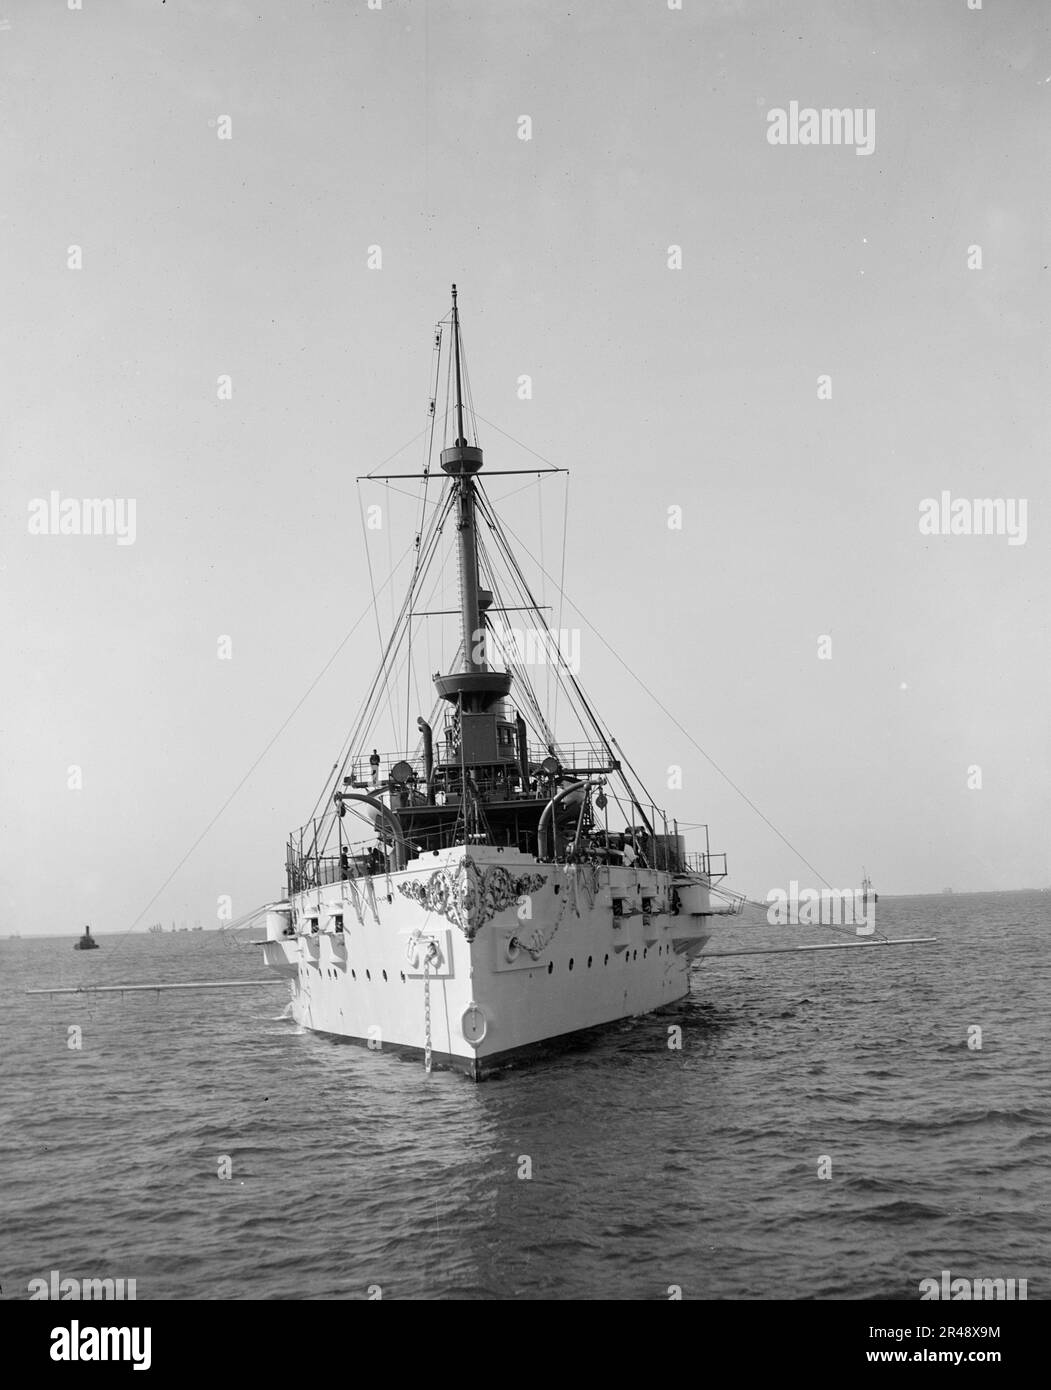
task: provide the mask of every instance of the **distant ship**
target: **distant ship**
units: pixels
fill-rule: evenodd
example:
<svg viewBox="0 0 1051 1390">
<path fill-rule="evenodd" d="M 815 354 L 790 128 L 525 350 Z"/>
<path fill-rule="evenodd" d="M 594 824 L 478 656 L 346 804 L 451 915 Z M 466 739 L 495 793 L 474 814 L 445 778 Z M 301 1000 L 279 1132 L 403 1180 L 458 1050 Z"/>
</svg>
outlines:
<svg viewBox="0 0 1051 1390">
<path fill-rule="evenodd" d="M 90 925 L 85 925 L 84 934 L 74 945 L 73 950 L 91 950 L 98 949 L 98 942 L 90 936 Z"/>
<path fill-rule="evenodd" d="M 374 683 L 363 687 L 363 709 L 318 800 L 330 810 L 292 833 L 286 845 L 287 898 L 267 906 L 265 964 L 291 983 L 291 1018 L 307 1029 L 384 1050 L 414 1054 L 478 1080 L 533 1054 L 548 1042 L 659 1009 L 690 994 L 690 965 L 704 949 L 718 920 L 744 901 L 716 886 L 726 875 L 725 857 L 704 846 L 695 854 L 653 800 L 583 690 L 540 609 L 482 480 L 483 450 L 467 439 L 460 323 L 454 285 L 446 410 L 431 417 L 455 422 L 455 438 L 439 454 L 441 472 L 403 475 L 421 478 L 427 501 L 415 539 L 415 567 Z M 446 564 L 460 643 L 447 674 L 434 673 L 429 717 L 418 716 L 416 748 L 383 754 L 371 745 L 380 715 L 409 685 L 401 667 L 421 650 L 412 634 L 430 613 L 431 571 Z M 560 715 L 574 726 L 568 742 L 557 737 L 540 682 L 530 681 L 528 665 L 546 666 Z M 663 640 L 656 629 L 648 634 L 651 670 L 659 670 Z M 525 634 L 503 627 L 507 613 L 528 614 Z M 442 327 L 438 326 L 435 385 L 442 381 Z M 542 662 L 533 646 L 511 641 L 517 635 L 544 644 Z"/>
<path fill-rule="evenodd" d="M 951 887 L 945 887 L 941 890 L 943 895 L 953 895 L 955 890 Z"/>
<path fill-rule="evenodd" d="M 872 887 L 872 881 L 863 867 L 862 891 L 863 895 L 863 916 L 867 916 L 867 908 L 870 898 L 874 905 L 878 904 L 879 898 L 878 893 L 873 892 Z"/>
</svg>

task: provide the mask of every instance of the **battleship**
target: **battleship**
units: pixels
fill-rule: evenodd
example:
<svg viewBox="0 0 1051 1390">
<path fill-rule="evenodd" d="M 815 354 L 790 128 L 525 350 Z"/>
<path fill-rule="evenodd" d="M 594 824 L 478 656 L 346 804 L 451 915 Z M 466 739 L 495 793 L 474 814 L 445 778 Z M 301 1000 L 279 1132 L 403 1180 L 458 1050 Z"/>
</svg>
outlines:
<svg viewBox="0 0 1051 1390">
<path fill-rule="evenodd" d="M 308 820 L 286 837 L 284 895 L 224 928 L 258 930 L 268 973 L 265 979 L 106 983 L 30 987 L 33 996 L 244 989 L 288 985 L 290 1017 L 306 1031 L 410 1057 L 479 1080 L 576 1043 L 619 1021 L 675 1008 L 691 992 L 691 973 L 706 959 L 935 943 L 932 937 L 890 937 L 857 928 L 848 940 L 779 947 L 709 949 L 721 918 L 738 915 L 750 900 L 726 886 L 726 855 L 711 851 L 707 825 L 688 825 L 702 845 L 690 850 L 677 822 L 658 806 L 579 681 L 579 644 L 550 628 L 511 540 L 516 537 L 486 489 L 454 284 L 451 311 L 437 326 L 427 459 L 421 474 L 367 474 L 368 480 L 412 479 L 422 484 L 411 577 L 358 713 Z M 449 617 L 459 635 L 446 667 L 428 676 L 434 692 L 429 710 L 409 717 L 410 692 L 421 706 L 415 661 L 430 645 L 413 639 L 418 623 Z M 378 731 L 386 715 L 397 734 L 402 691 L 405 719 L 401 750 L 380 753 Z M 565 469 L 490 469 L 487 477 L 564 473 Z M 427 607 L 446 582 L 457 601 L 453 609 Z M 879 900 L 866 871 L 862 892 L 866 906 Z M 531 624 L 525 631 L 507 627 L 509 613 Z M 544 692 L 529 669 L 539 663 L 546 673 Z M 98 948 L 87 927 L 77 950 Z M 443 412 L 436 410 L 443 369 L 446 383 Z M 445 434 L 432 470 L 439 421 Z M 373 610 L 381 617 L 369 561 Z"/>
<path fill-rule="evenodd" d="M 265 907 L 264 962 L 291 985 L 291 1018 L 316 1033 L 424 1059 L 425 1066 L 452 1067 L 477 1081 L 605 1025 L 672 1006 L 690 992 L 690 965 L 705 949 L 718 917 L 738 911 L 740 899 L 719 886 L 726 875 L 726 857 L 705 846 L 690 852 L 679 829 L 655 803 L 595 710 L 549 627 L 485 485 L 454 284 L 451 312 L 437 328 L 435 387 L 429 413 L 456 433 L 438 455 L 440 492 L 415 541 L 415 567 L 375 678 L 311 820 L 291 833 L 286 843 L 286 897 Z M 375 726 L 416 621 L 427 618 L 426 580 L 433 565 L 452 569 L 458 592 L 459 645 L 447 668 L 433 674 L 433 707 L 417 714 L 414 747 L 389 753 L 372 746 Z M 505 628 L 508 613 L 525 614 L 554 662 L 553 676 L 582 737 L 561 741 L 522 652 Z M 431 486 L 434 431 L 424 473 L 366 476 L 416 478 Z M 435 412 L 445 350 L 445 415 Z M 445 531 L 455 532 L 455 548 L 441 549 Z"/>
<path fill-rule="evenodd" d="M 73 948 L 75 950 L 82 951 L 98 949 L 98 943 L 91 935 L 89 925 L 85 925 L 83 936 L 76 941 Z"/>
</svg>

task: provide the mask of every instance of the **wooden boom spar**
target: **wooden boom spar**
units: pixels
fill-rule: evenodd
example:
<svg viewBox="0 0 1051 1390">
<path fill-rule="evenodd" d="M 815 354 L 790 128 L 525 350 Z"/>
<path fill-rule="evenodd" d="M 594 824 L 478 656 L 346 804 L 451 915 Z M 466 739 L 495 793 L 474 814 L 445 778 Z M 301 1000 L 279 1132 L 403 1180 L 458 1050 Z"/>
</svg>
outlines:
<svg viewBox="0 0 1051 1390">
<path fill-rule="evenodd" d="M 792 947 L 747 949 L 716 952 L 703 952 L 698 959 L 698 963 L 708 959 L 754 955 L 785 954 L 809 951 L 863 949 L 888 946 L 936 943 L 939 939 L 932 937 L 913 937 L 851 942 L 831 942 L 804 944 Z"/>
<path fill-rule="evenodd" d="M 75 995 L 82 994 L 144 992 L 158 992 L 172 990 L 189 990 L 267 987 L 284 983 L 279 977 L 272 980 L 259 980 L 249 981 L 237 980 L 202 982 L 190 982 L 159 984 L 131 984 L 102 986 L 98 985 L 82 985 L 74 987 L 57 987 L 26 989 L 26 995 L 56 995 L 60 994 Z"/>
</svg>

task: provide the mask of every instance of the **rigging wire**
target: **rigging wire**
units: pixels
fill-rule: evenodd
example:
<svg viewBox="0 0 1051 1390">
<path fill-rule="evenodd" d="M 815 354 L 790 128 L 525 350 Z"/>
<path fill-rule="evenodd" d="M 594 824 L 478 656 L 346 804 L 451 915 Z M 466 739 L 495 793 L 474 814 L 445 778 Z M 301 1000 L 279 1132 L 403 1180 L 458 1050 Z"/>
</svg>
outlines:
<svg viewBox="0 0 1051 1390">
<path fill-rule="evenodd" d="M 384 651 L 378 606 L 376 602 L 376 594 L 369 541 L 365 520 L 363 500 L 360 481 L 357 485 L 359 504 L 359 511 L 362 527 L 363 547 L 366 557 L 380 652 Z M 389 716 L 391 721 L 393 737 L 397 740 L 397 730 L 384 658 L 381 668 L 384 674 L 384 686 L 387 699 Z M 392 630 L 394 621 L 393 614 L 393 590 L 392 593 Z"/>
<path fill-rule="evenodd" d="M 569 477 L 568 472 L 565 476 L 561 571 L 559 586 L 559 604 L 557 624 L 558 639 L 560 642 L 563 630 L 562 626 L 568 523 L 568 501 Z M 557 729 L 559 694 L 562 683 L 558 682 L 555 688 L 555 700 L 552 715 L 552 722 Z"/>
<path fill-rule="evenodd" d="M 592 631 L 643 689 L 672 721 L 688 740 L 709 762 L 724 779 L 747 803 L 787 846 L 810 870 L 826 887 L 835 892 L 825 878 L 750 799 L 732 781 L 706 752 L 700 746 L 667 709 L 663 704 L 592 625 L 577 606 L 564 593 L 560 586 L 563 596 L 578 613 Z M 644 792 L 651 806 L 656 811 L 655 800 L 630 762 L 626 757 L 618 741 L 608 732 L 604 735 L 598 717 L 590 708 L 582 691 L 562 655 L 555 649 L 583 707 L 587 712 L 595 730 L 606 745 L 616 748 L 621 760 L 627 767 Z M 648 819 L 637 795 L 632 788 L 626 776 L 621 770 L 621 778 L 636 809 L 646 823 L 651 833 L 655 833 L 655 827 L 648 824 Z M 853 940 L 855 933 L 843 927 L 824 922 L 815 924 L 834 934 L 841 934 Z M 505 559 L 520 572 L 516 558 L 505 542 L 501 547 Z M 624 810 L 611 784 L 610 791 L 619 809 Z M 500 545 L 502 534 L 502 528 L 494 529 L 494 535 Z M 491 515 L 484 517 L 492 530 L 492 521 L 499 521 L 492 513 Z M 887 940 L 882 933 L 877 933 L 877 940 Z M 531 595 L 526 584 L 526 592 L 531 600 Z M 718 894 L 720 891 L 717 887 L 712 889 Z M 744 898 L 744 901 L 751 903 L 751 899 Z M 662 818 L 666 819 L 665 813 L 661 812 Z M 753 904 L 757 906 L 767 906 L 764 904 Z M 531 689 L 527 681 L 526 688 Z"/>
<path fill-rule="evenodd" d="M 217 822 L 291 722 L 328 671 L 363 621 L 367 618 L 370 608 L 366 607 L 340 641 L 289 713 L 215 814 L 186 851 L 159 887 L 132 921 L 128 929 L 129 934 L 146 914 L 198 846 Z M 384 583 L 384 587 L 393 581 L 395 574 L 409 554 L 408 548 L 395 568 Z"/>
<path fill-rule="evenodd" d="M 586 617 L 577 605 L 565 594 L 563 586 L 559 585 L 560 594 L 602 644 L 671 721 L 720 776 L 799 859 L 827 887 L 831 887 L 826 879 L 714 760 L 697 742 L 627 664 Z M 505 438 L 554 470 L 559 467 L 548 458 L 516 438 L 484 416 L 476 416 Z M 507 526 L 507 531 L 535 564 L 536 560 L 512 528 Z M 479 495 L 484 496 L 479 486 Z"/>
<path fill-rule="evenodd" d="M 402 605 L 402 610 L 393 630 L 370 688 L 341 747 L 339 764 L 334 775 L 330 773 L 315 806 L 315 813 L 328 794 L 328 789 L 337 784 L 345 769 L 360 733 L 371 728 L 374 708 L 378 706 L 378 693 L 391 653 L 400 643 L 404 631 L 403 622 L 404 614 L 410 609 L 419 573 L 414 570 L 414 576 Z M 443 491 L 442 504 L 434 509 L 418 559 L 418 570 L 424 572 L 428 569 L 454 498 L 452 487 Z M 408 547 L 398 567 L 412 551 L 413 547 Z"/>
<path fill-rule="evenodd" d="M 551 471 L 561 471 L 558 466 L 545 457 L 502 429 L 493 422 L 478 414 L 476 418 L 481 420 L 511 442 L 545 463 Z"/>
<path fill-rule="evenodd" d="M 542 481 L 538 476 L 536 483 L 538 510 L 538 523 L 539 545 L 541 560 L 541 575 L 543 576 L 545 572 L 543 568 L 544 550 L 544 525 L 542 500 L 543 494 Z M 551 709 L 551 664 L 549 660 L 546 664 L 545 683 L 545 708 Z M 542 576 L 541 581 L 541 602 L 546 604 L 546 590 L 544 580 Z"/>
<path fill-rule="evenodd" d="M 656 704 L 688 741 L 706 760 L 718 774 L 826 887 L 832 889 L 827 880 L 762 811 L 699 744 L 587 618 L 580 608 L 567 595 L 563 595 L 565 600 L 620 665 Z M 509 525 L 508 530 L 528 556 L 528 549 Z M 535 557 L 529 556 L 536 563 Z"/>
<path fill-rule="evenodd" d="M 430 466 L 433 453 L 437 393 L 440 380 L 442 341 L 442 326 L 440 322 L 436 325 L 435 338 L 434 390 L 429 402 L 429 434 L 424 454 L 424 485 L 420 502 L 420 513 L 414 543 L 417 554 L 417 568 L 414 574 L 418 573 L 419 555 L 427 504 L 427 495 L 430 477 Z M 406 686 L 406 746 L 408 746 L 410 735 L 410 684 L 415 685 L 415 672 L 412 660 L 412 645 L 413 631 L 410 617 L 408 640 L 408 670 Z M 416 686 L 417 706 L 419 703 L 419 692 Z"/>
<path fill-rule="evenodd" d="M 500 636 L 490 622 L 487 626 L 495 639 L 497 649 L 514 677 L 516 690 L 516 703 L 522 702 L 528 704 L 534 719 L 534 731 L 545 746 L 553 745 L 556 737 L 548 724 L 524 664 L 525 653 L 521 663 L 517 658 L 517 654 L 508 650 Z M 511 607 L 505 603 L 505 596 L 484 540 L 478 535 L 479 566 L 484 570 L 487 585 L 498 599 L 500 607 Z"/>
<path fill-rule="evenodd" d="M 540 618 L 539 607 L 518 561 L 504 533 L 502 523 L 485 498 L 483 504 L 487 523 L 491 528 L 507 564 L 529 605 L 538 614 L 534 621 L 542 621 L 548 640 L 550 640 L 550 629 L 545 620 Z M 555 652 L 557 662 L 572 685 L 580 708 L 586 713 L 589 725 L 605 748 L 611 761 L 619 761 L 613 758 L 611 740 L 565 660 L 556 645 Z M 480 494 L 484 499 L 484 493 L 479 489 Z M 641 787 L 646 790 L 639 778 Z M 631 796 L 636 797 L 632 789 Z"/>
</svg>

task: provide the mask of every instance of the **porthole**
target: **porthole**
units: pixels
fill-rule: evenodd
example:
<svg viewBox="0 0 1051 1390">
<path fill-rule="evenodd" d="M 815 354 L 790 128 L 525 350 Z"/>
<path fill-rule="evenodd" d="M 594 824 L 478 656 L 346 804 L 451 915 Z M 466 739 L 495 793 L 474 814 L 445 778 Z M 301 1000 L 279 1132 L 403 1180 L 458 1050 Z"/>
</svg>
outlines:
<svg viewBox="0 0 1051 1390">
<path fill-rule="evenodd" d="M 637 961 L 637 949 L 633 951 L 632 956 L 633 961 Z"/>
<path fill-rule="evenodd" d="M 609 958 L 608 953 L 604 956 L 604 966 L 608 966 L 608 964 Z"/>
<path fill-rule="evenodd" d="M 547 973 L 550 975 L 553 971 L 553 962 L 549 962 L 547 969 Z"/>
<path fill-rule="evenodd" d="M 570 958 L 568 965 L 569 970 L 572 971 L 574 967 L 574 959 Z"/>
<path fill-rule="evenodd" d="M 592 966 L 592 958 L 593 957 L 589 956 L 587 962 L 587 967 L 590 969 Z"/>
</svg>

